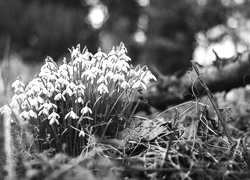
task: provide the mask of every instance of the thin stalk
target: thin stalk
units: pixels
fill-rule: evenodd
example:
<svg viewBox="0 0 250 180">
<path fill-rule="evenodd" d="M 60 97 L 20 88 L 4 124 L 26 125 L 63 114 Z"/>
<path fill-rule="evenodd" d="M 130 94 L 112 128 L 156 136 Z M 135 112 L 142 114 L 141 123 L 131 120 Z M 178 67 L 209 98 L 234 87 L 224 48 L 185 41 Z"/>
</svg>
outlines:
<svg viewBox="0 0 250 180">
<path fill-rule="evenodd" d="M 220 121 L 225 132 L 225 134 L 228 139 L 230 143 L 230 144 L 234 143 L 234 141 L 231 136 L 230 131 L 229 133 L 228 127 L 220 111 L 218 104 L 210 91 L 204 81 L 201 77 L 201 75 L 198 68 L 197 67 L 196 63 L 193 61 L 192 60 L 192 65 L 198 77 L 198 79 L 200 83 L 204 88 L 213 106 L 213 107 L 215 110 L 219 120 Z"/>
<path fill-rule="evenodd" d="M 124 90 L 118 97 L 115 102 L 114 104 L 109 112 L 108 116 L 106 116 L 106 118 L 110 117 L 111 114 L 116 105 L 124 93 L 126 91 Z"/>
</svg>

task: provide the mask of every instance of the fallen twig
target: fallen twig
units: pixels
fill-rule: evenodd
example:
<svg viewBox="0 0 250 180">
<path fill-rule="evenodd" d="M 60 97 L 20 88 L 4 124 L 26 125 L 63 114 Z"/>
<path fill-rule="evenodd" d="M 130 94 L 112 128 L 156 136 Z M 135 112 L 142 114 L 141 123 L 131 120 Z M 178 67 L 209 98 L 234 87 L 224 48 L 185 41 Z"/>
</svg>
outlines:
<svg viewBox="0 0 250 180">
<path fill-rule="evenodd" d="M 200 83 L 204 88 L 206 93 L 207 93 L 208 97 L 210 100 L 217 115 L 219 120 L 220 121 L 225 132 L 225 134 L 231 144 L 234 143 L 234 142 L 231 136 L 226 123 L 220 111 L 218 104 L 210 91 L 205 83 L 201 77 L 201 75 L 198 68 L 197 67 L 196 63 L 193 61 L 191 61 L 193 69 L 194 69 L 198 77 L 198 79 Z"/>
</svg>

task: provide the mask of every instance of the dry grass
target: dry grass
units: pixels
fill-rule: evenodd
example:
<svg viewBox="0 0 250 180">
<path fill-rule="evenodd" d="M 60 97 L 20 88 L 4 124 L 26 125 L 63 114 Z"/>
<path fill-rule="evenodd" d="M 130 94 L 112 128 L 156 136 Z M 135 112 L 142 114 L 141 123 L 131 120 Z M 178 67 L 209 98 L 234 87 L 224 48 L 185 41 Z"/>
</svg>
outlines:
<svg viewBox="0 0 250 180">
<path fill-rule="evenodd" d="M 39 154 L 33 154 L 16 168 L 21 170 L 19 176 L 25 179 L 77 179 L 84 176 L 87 180 L 104 179 L 171 179 L 221 179 L 230 180 L 239 179 L 243 180 L 249 178 L 249 159 L 250 141 L 249 130 L 246 124 L 244 130 L 241 121 L 248 122 L 249 120 L 243 118 L 249 113 L 247 112 L 236 119 L 230 119 L 237 114 L 227 114 L 228 119 L 229 129 L 233 139 L 236 143 L 231 145 L 224 133 L 223 127 L 219 124 L 218 117 L 212 112 L 213 108 L 205 106 L 196 102 L 189 102 L 173 107 L 167 110 L 159 116 L 151 119 L 137 115 L 135 118 L 135 123 L 129 128 L 123 131 L 120 138 L 126 139 L 126 145 L 119 139 L 111 139 L 104 141 L 94 141 L 96 147 L 76 158 L 70 157 L 64 154 L 58 154 L 54 157 L 49 151 Z M 232 106 L 235 110 L 244 108 L 237 106 Z M 22 156 L 27 153 L 23 152 Z M 248 106 L 243 107 L 248 109 Z"/>
</svg>

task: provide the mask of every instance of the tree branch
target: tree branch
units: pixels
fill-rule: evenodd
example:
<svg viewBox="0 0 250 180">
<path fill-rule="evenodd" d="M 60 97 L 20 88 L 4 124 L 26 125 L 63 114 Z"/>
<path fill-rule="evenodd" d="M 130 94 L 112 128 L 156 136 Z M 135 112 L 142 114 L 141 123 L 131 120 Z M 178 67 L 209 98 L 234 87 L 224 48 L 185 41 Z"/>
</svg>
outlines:
<svg viewBox="0 0 250 180">
<path fill-rule="evenodd" d="M 175 75 L 169 76 L 165 76 L 161 74 L 158 78 L 158 81 L 154 83 L 149 87 L 147 92 L 145 92 L 145 96 L 151 106 L 155 107 L 159 109 L 165 109 L 167 106 L 181 103 L 194 98 L 194 92 L 197 97 L 204 95 L 205 89 L 203 85 L 198 81 L 198 77 L 195 71 L 188 70 L 184 75 L 180 76 Z M 242 87 L 250 83 L 250 63 L 249 52 L 245 52 L 238 55 L 237 60 L 228 62 L 224 64 L 219 68 L 213 64 L 208 66 L 200 67 L 199 71 L 204 81 L 211 93 L 223 91 L 228 91 L 234 88 Z"/>
</svg>

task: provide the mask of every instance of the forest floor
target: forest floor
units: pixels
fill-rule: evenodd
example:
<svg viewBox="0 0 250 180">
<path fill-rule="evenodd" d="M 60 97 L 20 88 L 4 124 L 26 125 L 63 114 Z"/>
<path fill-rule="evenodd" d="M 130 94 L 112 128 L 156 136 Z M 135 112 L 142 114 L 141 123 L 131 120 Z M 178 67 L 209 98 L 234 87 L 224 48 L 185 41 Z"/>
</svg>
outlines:
<svg viewBox="0 0 250 180">
<path fill-rule="evenodd" d="M 194 100 L 170 107 L 164 111 L 160 112 L 151 107 L 151 115 L 144 112 L 139 112 L 134 116 L 131 125 L 123 130 L 116 139 L 99 139 L 93 136 L 94 144 L 90 150 L 83 152 L 80 156 L 72 157 L 62 153 L 55 154 L 50 150 L 39 153 L 31 153 L 31 149 L 26 150 L 22 149 L 26 142 L 20 140 L 20 136 L 16 136 L 15 132 L 19 131 L 12 125 L 12 140 L 13 144 L 12 151 L 13 165 L 12 169 L 4 168 L 3 162 L 1 162 L 1 169 L 0 178 L 6 177 L 6 179 L 40 180 L 65 180 L 69 179 L 96 180 L 143 180 L 147 179 L 152 180 L 159 180 L 163 179 L 174 180 L 180 179 L 194 180 L 201 179 L 206 180 L 215 179 L 232 180 L 237 179 L 246 180 L 250 178 L 250 89 L 248 85 L 246 87 L 233 90 L 227 93 L 219 93 L 212 95 L 219 107 L 216 108 L 210 98 L 206 96 Z M 3 134 L 1 134 L 1 147 L 0 152 L 4 151 L 3 142 Z M 221 116 L 226 124 L 226 129 L 221 121 Z M 1 130 L 3 130 L 3 124 L 1 124 Z M 2 96 L 3 99 L 7 98 Z"/>
<path fill-rule="evenodd" d="M 233 142 L 230 142 L 226 136 L 216 114 L 207 97 L 203 97 L 202 102 L 192 101 L 171 107 L 162 113 L 152 108 L 152 115 L 147 115 L 143 112 L 137 113 L 131 126 L 123 131 L 118 139 L 109 139 L 105 141 L 97 141 L 94 149 L 84 153 L 78 157 L 70 157 L 61 153 L 52 156 L 50 151 L 31 155 L 27 152 L 23 152 L 21 157 L 15 156 L 17 163 L 15 170 L 15 176 L 19 179 L 35 180 L 44 179 L 61 179 L 82 179 L 86 180 L 105 179 L 129 179 L 134 180 L 151 179 L 222 179 L 226 180 L 241 179 L 249 179 L 250 175 L 250 136 L 249 123 L 250 111 L 249 107 L 250 95 L 247 88 L 241 88 L 228 93 L 217 93 L 215 96 L 223 114 L 226 118 L 227 123 Z"/>
</svg>

